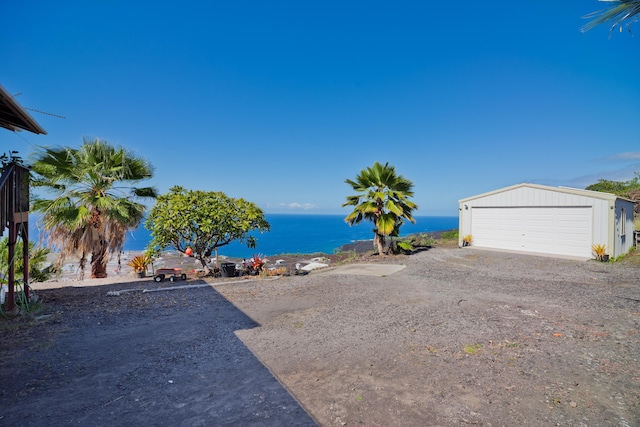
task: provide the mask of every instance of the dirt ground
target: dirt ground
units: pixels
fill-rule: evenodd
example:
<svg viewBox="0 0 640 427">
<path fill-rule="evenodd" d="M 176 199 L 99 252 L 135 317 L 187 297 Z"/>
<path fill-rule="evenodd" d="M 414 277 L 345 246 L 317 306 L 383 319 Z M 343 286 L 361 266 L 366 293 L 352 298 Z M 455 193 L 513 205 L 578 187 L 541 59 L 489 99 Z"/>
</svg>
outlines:
<svg viewBox="0 0 640 427">
<path fill-rule="evenodd" d="M 515 426 L 640 426 L 640 264 L 636 262 L 599 263 L 457 248 L 438 247 L 407 256 L 348 259 L 352 263 L 387 263 L 404 265 L 399 272 L 383 276 L 356 274 L 339 266 L 306 275 L 257 280 L 211 279 L 159 284 L 149 280 L 89 287 L 68 287 L 38 291 L 45 306 L 34 315 L 0 322 L 0 425 L 226 425 Z M 152 291 L 178 285 L 193 285 L 186 289 Z"/>
</svg>

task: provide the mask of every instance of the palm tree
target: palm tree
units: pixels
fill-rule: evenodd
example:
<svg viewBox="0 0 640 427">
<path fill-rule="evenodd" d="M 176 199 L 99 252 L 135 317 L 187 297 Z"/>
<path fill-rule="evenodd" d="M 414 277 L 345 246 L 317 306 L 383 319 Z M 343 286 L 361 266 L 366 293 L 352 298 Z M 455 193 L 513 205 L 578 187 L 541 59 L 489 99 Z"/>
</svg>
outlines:
<svg viewBox="0 0 640 427">
<path fill-rule="evenodd" d="M 399 232 L 400 225 L 406 220 L 416 223 L 410 212 L 419 207 L 408 198 L 413 196 L 413 183 L 402 176 L 396 174 L 395 168 L 386 162 L 385 166 L 376 161 L 373 166 L 362 170 L 354 181 L 349 179 L 345 180 L 358 194 L 347 197 L 347 201 L 341 207 L 354 206 L 354 210 L 344 220 L 351 225 L 355 225 L 364 219 L 374 222 L 374 245 L 377 249 L 382 256 L 385 245 L 385 237 Z"/>
<path fill-rule="evenodd" d="M 29 257 L 28 262 L 29 271 L 28 276 L 30 282 L 42 282 L 49 279 L 53 273 L 51 266 L 47 266 L 47 258 L 50 252 L 49 248 L 41 246 L 37 246 L 34 242 L 29 241 L 28 246 Z M 0 238 L 0 279 L 4 279 L 8 270 L 8 238 Z M 14 258 L 15 264 L 15 271 L 17 276 L 22 276 L 24 267 L 24 261 L 21 255 Z M 17 240 L 14 252 L 17 254 L 21 254 L 23 250 L 23 240 Z"/>
<path fill-rule="evenodd" d="M 618 26 L 622 32 L 623 22 L 627 28 L 633 23 L 637 22 L 640 17 L 640 0 L 599 0 L 610 4 L 609 8 L 588 14 L 584 18 L 592 20 L 582 27 L 582 32 L 588 31 L 599 25 L 609 22 L 611 24 L 610 31 L 612 31 Z"/>
<path fill-rule="evenodd" d="M 46 148 L 39 152 L 32 166 L 34 187 L 44 187 L 51 198 L 34 198 L 31 209 L 43 213 L 43 226 L 53 244 L 60 248 L 60 261 L 69 255 L 79 256 L 82 276 L 87 258 L 91 253 L 91 278 L 102 278 L 107 276 L 106 266 L 110 252 L 121 252 L 126 232 L 138 226 L 145 212 L 145 206 L 134 199 L 139 198 L 156 198 L 156 190 L 151 187 L 138 188 L 133 186 L 140 181 L 151 178 L 153 173 L 149 163 L 120 147 L 114 147 L 99 139 L 85 139 L 80 149 L 68 148 Z"/>
</svg>

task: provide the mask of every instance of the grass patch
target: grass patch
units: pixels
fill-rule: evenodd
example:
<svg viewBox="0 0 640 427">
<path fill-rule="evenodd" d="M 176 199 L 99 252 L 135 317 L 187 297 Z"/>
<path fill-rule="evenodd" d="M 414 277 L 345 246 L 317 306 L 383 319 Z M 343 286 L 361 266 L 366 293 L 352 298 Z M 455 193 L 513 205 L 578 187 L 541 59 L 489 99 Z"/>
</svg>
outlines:
<svg viewBox="0 0 640 427">
<path fill-rule="evenodd" d="M 24 289 L 21 284 L 16 283 L 14 291 L 15 299 L 14 297 L 15 304 L 21 315 L 28 314 L 34 314 L 40 312 L 44 306 L 42 301 L 37 296 L 36 292 L 31 289 L 31 297 L 27 299 Z M 15 317 L 9 314 L 4 311 L 8 305 L 6 300 L 5 303 L 0 308 L 0 316 L 6 319 Z M 4 298 L 8 298 L 8 293 L 6 293 Z"/>
<path fill-rule="evenodd" d="M 640 266 L 640 251 L 634 248 L 630 248 L 632 249 L 625 255 L 623 255 L 614 259 L 610 259 L 611 262 L 630 264 Z"/>
<path fill-rule="evenodd" d="M 444 240 L 456 240 L 456 242 L 459 238 L 459 230 L 457 229 L 453 229 L 455 230 L 450 230 L 446 231 L 441 234 L 441 239 Z"/>
<path fill-rule="evenodd" d="M 413 234 L 396 241 L 398 252 L 410 253 L 416 248 L 428 248 L 433 247 L 440 243 L 451 243 L 455 241 L 457 244 L 459 230 L 450 230 L 442 233 L 438 240 L 434 235 L 427 233 L 423 233 Z"/>
<path fill-rule="evenodd" d="M 479 344 L 468 345 L 463 348 L 463 351 L 467 354 L 477 354 L 479 350 L 481 350 L 483 346 L 484 345 L 477 343 Z"/>
<path fill-rule="evenodd" d="M 338 265 L 346 263 L 350 263 L 358 258 L 358 254 L 354 248 L 353 250 L 336 252 L 335 254 L 345 258 L 338 261 Z"/>
<path fill-rule="evenodd" d="M 421 234 L 414 235 L 407 239 L 412 246 L 417 247 L 425 247 L 432 246 L 436 243 L 436 239 L 432 236 L 427 233 L 419 233 Z"/>
</svg>

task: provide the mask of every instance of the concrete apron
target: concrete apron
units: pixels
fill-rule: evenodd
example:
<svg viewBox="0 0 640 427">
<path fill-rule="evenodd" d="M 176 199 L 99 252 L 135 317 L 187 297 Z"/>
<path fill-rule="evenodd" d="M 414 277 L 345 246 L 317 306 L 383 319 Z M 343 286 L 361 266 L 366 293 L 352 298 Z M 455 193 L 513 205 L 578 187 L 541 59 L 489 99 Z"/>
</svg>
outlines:
<svg viewBox="0 0 640 427">
<path fill-rule="evenodd" d="M 313 274 L 323 274 L 334 275 L 338 274 L 355 275 L 372 276 L 385 277 L 400 271 L 406 267 L 405 265 L 383 264 L 346 264 L 332 269 L 323 271 L 321 269 Z"/>
</svg>

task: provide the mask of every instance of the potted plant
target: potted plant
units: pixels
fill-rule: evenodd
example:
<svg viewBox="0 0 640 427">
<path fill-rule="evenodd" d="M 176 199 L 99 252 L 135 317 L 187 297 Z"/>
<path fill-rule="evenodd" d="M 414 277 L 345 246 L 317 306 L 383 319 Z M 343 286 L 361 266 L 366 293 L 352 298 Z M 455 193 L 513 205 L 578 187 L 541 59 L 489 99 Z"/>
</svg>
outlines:
<svg viewBox="0 0 640 427">
<path fill-rule="evenodd" d="M 467 246 L 471 246 L 472 236 L 470 235 L 465 235 L 463 238 L 463 247 Z"/>
<path fill-rule="evenodd" d="M 151 262 L 151 258 L 148 255 L 144 254 L 142 255 L 138 255 L 133 258 L 128 262 L 128 266 L 132 268 L 139 278 L 145 277 L 147 268 Z"/>
<path fill-rule="evenodd" d="M 264 268 L 266 261 L 265 257 L 264 259 L 261 254 L 254 254 L 252 258 L 249 261 L 247 266 L 249 275 L 258 275 Z"/>
<path fill-rule="evenodd" d="M 600 244 L 595 244 L 591 246 L 596 258 L 596 259 L 601 261 L 604 262 L 608 261 L 609 257 L 609 255 L 605 253 L 606 251 L 606 245 Z"/>
</svg>

